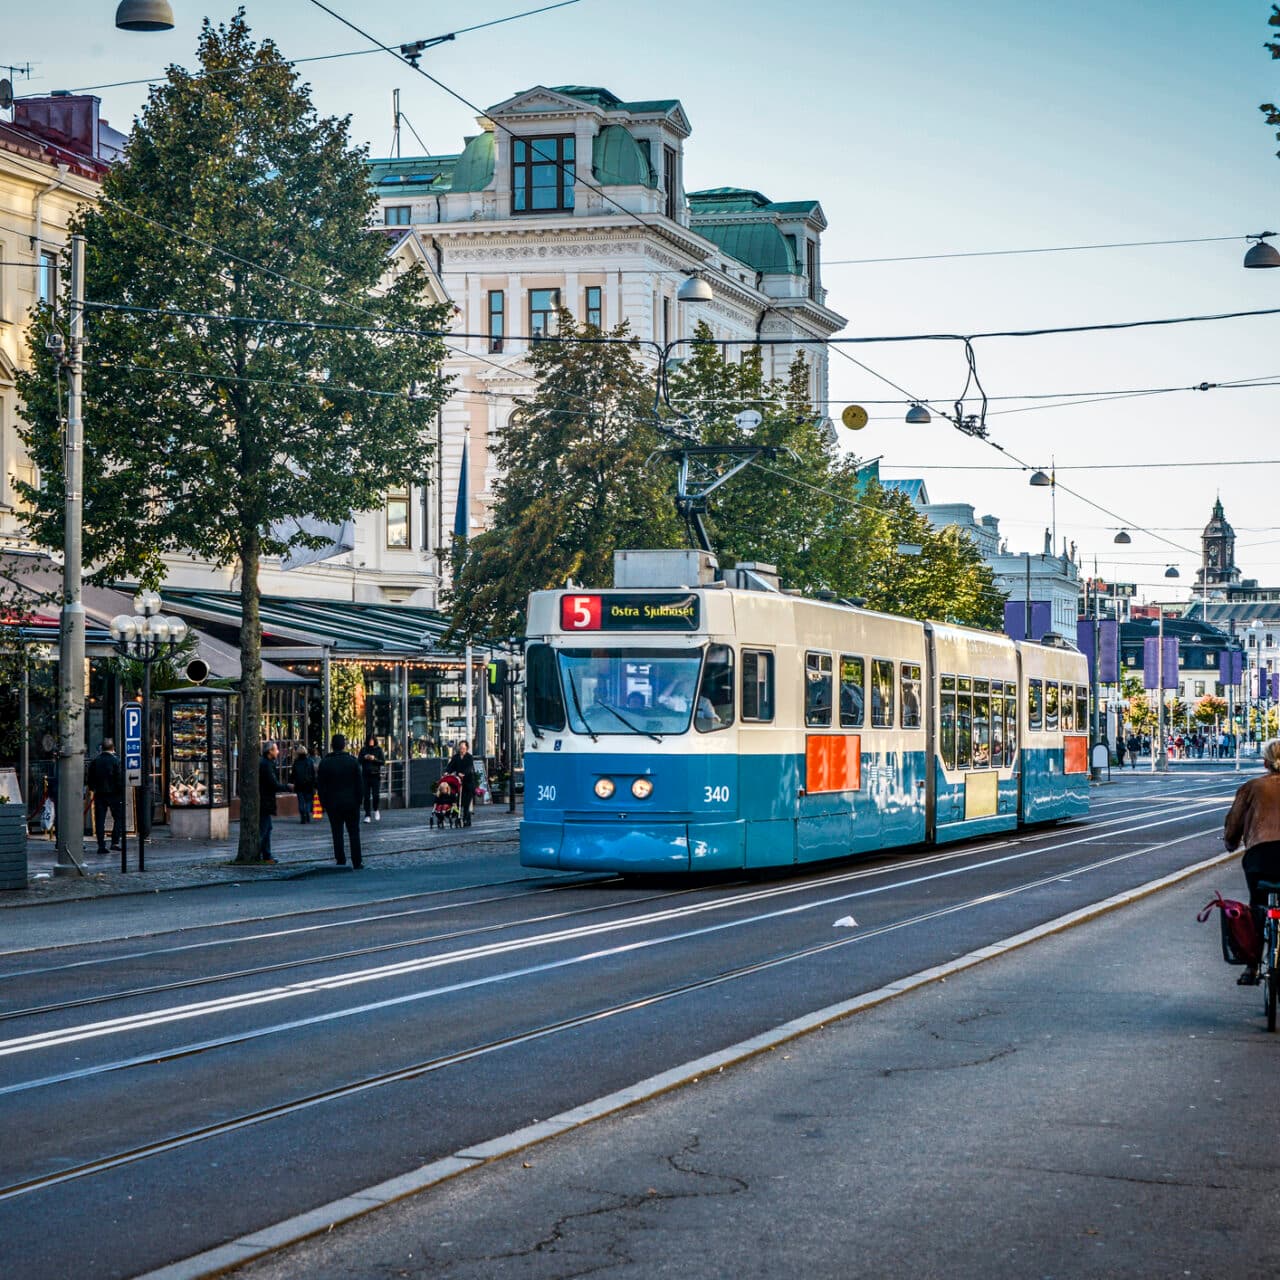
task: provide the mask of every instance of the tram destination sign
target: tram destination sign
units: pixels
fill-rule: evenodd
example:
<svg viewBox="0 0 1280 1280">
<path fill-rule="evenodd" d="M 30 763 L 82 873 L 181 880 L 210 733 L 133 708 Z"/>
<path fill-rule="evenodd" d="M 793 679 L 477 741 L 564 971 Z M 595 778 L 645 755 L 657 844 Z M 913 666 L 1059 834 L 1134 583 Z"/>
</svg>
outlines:
<svg viewBox="0 0 1280 1280">
<path fill-rule="evenodd" d="M 618 631 L 696 631 L 700 624 L 700 604 L 698 596 L 692 593 L 668 594 L 566 594 L 561 597 L 560 618 L 562 630 L 573 632 Z"/>
</svg>

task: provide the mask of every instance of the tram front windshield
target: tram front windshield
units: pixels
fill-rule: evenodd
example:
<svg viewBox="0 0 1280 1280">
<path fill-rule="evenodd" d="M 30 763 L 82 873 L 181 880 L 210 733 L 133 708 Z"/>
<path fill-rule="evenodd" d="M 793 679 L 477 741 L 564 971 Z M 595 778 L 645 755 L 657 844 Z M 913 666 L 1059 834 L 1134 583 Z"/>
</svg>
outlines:
<svg viewBox="0 0 1280 1280">
<path fill-rule="evenodd" d="M 666 735 L 687 732 L 695 705 L 703 654 L 700 649 L 561 649 L 557 651 L 570 728 L 577 733 Z"/>
</svg>

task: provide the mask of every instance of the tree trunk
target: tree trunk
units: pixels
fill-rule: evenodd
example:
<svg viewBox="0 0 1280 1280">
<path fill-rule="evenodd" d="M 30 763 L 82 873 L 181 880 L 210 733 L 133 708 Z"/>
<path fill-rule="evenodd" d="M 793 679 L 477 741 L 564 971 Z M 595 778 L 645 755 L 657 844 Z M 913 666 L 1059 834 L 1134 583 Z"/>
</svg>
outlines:
<svg viewBox="0 0 1280 1280">
<path fill-rule="evenodd" d="M 259 858 L 259 766 L 263 693 L 259 604 L 260 596 L 258 576 L 260 552 L 260 537 L 257 529 L 247 531 L 241 549 L 241 598 L 240 661 L 241 667 L 239 733 L 240 761 L 240 832 L 236 862 L 257 862 Z"/>
</svg>

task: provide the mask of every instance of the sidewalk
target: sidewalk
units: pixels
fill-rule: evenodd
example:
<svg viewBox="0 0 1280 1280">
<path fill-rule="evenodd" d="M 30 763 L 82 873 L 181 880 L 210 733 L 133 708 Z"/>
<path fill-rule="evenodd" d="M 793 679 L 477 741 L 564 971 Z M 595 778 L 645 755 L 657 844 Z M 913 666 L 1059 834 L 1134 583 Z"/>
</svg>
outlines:
<svg viewBox="0 0 1280 1280">
<path fill-rule="evenodd" d="M 41 836 L 28 837 L 28 889 L 0 892 L 0 908 L 97 897 L 224 884 L 252 877 L 256 880 L 285 879 L 333 861 L 331 833 L 327 818 L 302 825 L 296 818 L 275 819 L 271 843 L 277 866 L 255 866 L 235 863 L 240 824 L 232 822 L 230 838 L 224 841 L 175 840 L 164 827 L 155 829 L 145 848 L 147 871 L 137 873 L 137 840 L 130 836 L 127 874 L 121 874 L 118 850 L 105 857 L 96 856 L 94 837 L 85 837 L 85 875 L 53 876 L 55 853 L 53 842 Z M 364 859 L 394 858 L 402 864 L 436 856 L 441 849 L 516 841 L 522 806 L 512 815 L 505 803 L 477 806 L 471 829 L 441 830 L 429 828 L 431 808 L 383 811 L 381 822 L 360 825 Z"/>
<path fill-rule="evenodd" d="M 1027 1277 L 1271 1277 L 1279 1273 L 1280 1116 L 1270 1104 L 1280 1063 L 1280 1036 L 1264 1033 L 1258 989 L 1238 987 L 1220 956 L 1217 924 L 1197 925 L 1194 915 L 1217 887 L 1235 897 L 1243 885 L 1234 863 L 787 1043 L 748 1061 L 447 1181 L 238 1271 L 247 1280 L 328 1279 L 371 1274 L 451 1280 L 537 1280 L 605 1272 L 621 1280 L 732 1274 L 738 1280 L 800 1275 L 816 1280 L 910 1275 L 917 1280 L 1023 1280 Z"/>
</svg>

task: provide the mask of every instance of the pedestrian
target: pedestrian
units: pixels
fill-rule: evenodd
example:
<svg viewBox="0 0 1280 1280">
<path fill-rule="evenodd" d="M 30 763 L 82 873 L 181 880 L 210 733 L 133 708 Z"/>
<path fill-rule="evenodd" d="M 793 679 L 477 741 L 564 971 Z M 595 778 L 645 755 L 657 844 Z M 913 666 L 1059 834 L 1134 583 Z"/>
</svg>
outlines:
<svg viewBox="0 0 1280 1280">
<path fill-rule="evenodd" d="M 275 762 L 279 755 L 279 746 L 273 741 L 266 741 L 259 763 L 259 860 L 264 863 L 275 863 L 271 848 L 271 839 L 273 819 L 277 812 L 277 796 L 288 789 L 278 779 Z"/>
<path fill-rule="evenodd" d="M 446 767 L 446 772 L 457 774 L 462 780 L 461 812 L 464 827 L 471 827 L 471 813 L 474 802 L 478 781 L 474 758 L 470 751 L 468 742 L 464 740 L 459 742 Z"/>
<path fill-rule="evenodd" d="M 1131 769 L 1136 769 L 1137 758 L 1141 750 L 1141 741 L 1137 734 L 1131 734 L 1128 739 L 1128 752 L 1130 765 Z"/>
<path fill-rule="evenodd" d="M 1260 928 L 1268 894 L 1259 887 L 1260 881 L 1280 882 L 1280 740 L 1270 740 L 1263 749 L 1262 760 L 1265 772 L 1239 788 L 1224 823 L 1224 843 L 1230 852 L 1244 845 L 1242 868 L 1249 890 L 1249 902 Z M 1257 981 L 1257 967 L 1249 966 L 1238 980 L 1241 985 L 1251 985 Z"/>
<path fill-rule="evenodd" d="M 86 777 L 86 784 L 91 792 L 98 856 L 107 856 L 110 851 L 119 849 L 123 823 L 122 776 L 119 759 L 114 753 L 113 739 L 104 738 L 99 753 L 90 763 Z M 108 810 L 112 817 L 111 845 L 109 851 L 105 841 L 105 820 Z"/>
<path fill-rule="evenodd" d="M 1123 769 L 1126 750 L 1126 742 L 1123 733 L 1118 731 L 1115 750 L 1116 752 L 1117 768 Z"/>
<path fill-rule="evenodd" d="M 292 782 L 298 801 L 300 824 L 310 824 L 316 785 L 316 767 L 305 745 L 299 747 L 292 769 Z"/>
<path fill-rule="evenodd" d="M 362 769 L 359 762 L 346 751 L 345 735 L 335 734 L 332 739 L 330 753 L 323 757 L 316 772 L 316 782 L 321 803 L 328 817 L 332 834 L 335 860 L 338 866 L 347 865 L 342 836 L 345 829 L 350 846 L 351 862 L 354 869 L 362 869 L 362 856 L 359 828 L 359 819 L 363 787 Z"/>
<path fill-rule="evenodd" d="M 363 781 L 364 822 L 380 821 L 380 803 L 381 773 L 385 760 L 385 753 L 379 745 L 375 736 L 370 735 L 360 754 L 359 763 Z"/>
</svg>

